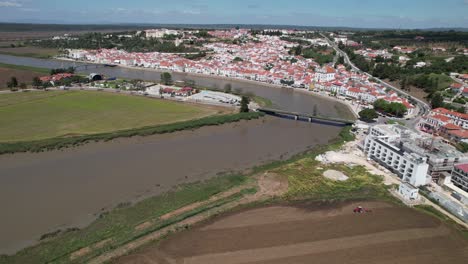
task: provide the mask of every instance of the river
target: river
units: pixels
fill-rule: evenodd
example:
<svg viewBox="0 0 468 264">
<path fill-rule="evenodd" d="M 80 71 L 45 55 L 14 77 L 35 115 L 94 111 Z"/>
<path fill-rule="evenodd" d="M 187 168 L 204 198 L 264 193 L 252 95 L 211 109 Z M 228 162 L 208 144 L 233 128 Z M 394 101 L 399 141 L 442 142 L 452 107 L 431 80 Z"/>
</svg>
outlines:
<svg viewBox="0 0 468 264">
<path fill-rule="evenodd" d="M 241 171 L 272 160 L 284 159 L 320 144 L 325 144 L 336 136 L 341 128 L 271 117 L 267 117 L 259 120 L 246 121 L 214 127 L 205 127 L 192 131 L 185 131 L 164 135 L 115 140 L 110 142 L 89 144 L 76 148 L 39 153 L 22 153 L 0 156 L 0 197 L 2 214 L 0 228 L 0 253 L 11 254 L 20 249 L 34 244 L 41 235 L 59 228 L 74 227 L 82 227 L 90 223 L 102 209 L 107 210 L 122 202 L 133 201 L 165 192 L 180 184 L 207 179 L 228 171 Z M 338 116 L 337 109 L 346 107 L 335 102 L 296 92 L 288 88 L 275 88 L 249 83 L 190 76 L 198 85 L 221 88 L 227 83 L 231 83 L 233 88 L 240 88 L 271 100 L 277 107 L 288 110 L 311 113 L 315 104 L 322 115 Z M 94 69 L 109 76 L 155 80 L 159 79 L 159 73 L 148 70 L 117 68 Z M 67 66 L 69 62 L 45 60 L 0 55 L 0 62 L 6 63 L 53 68 Z M 174 80 L 189 78 L 185 75 L 173 73 Z"/>
</svg>

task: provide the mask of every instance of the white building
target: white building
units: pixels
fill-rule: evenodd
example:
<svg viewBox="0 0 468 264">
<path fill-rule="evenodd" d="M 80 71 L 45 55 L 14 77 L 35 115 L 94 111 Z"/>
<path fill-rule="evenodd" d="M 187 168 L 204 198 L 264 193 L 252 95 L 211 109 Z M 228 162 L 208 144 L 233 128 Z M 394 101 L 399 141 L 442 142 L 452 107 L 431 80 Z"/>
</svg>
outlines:
<svg viewBox="0 0 468 264">
<path fill-rule="evenodd" d="M 406 136 L 407 130 L 400 126 L 390 125 L 379 125 L 370 128 L 369 135 L 366 137 L 364 145 L 364 150 L 368 157 L 369 158 L 374 160 L 396 174 L 405 182 L 407 182 L 416 187 L 426 185 L 431 180 L 427 175 L 429 166 L 427 162 L 427 158 L 414 153 L 404 151 L 399 141 Z"/>
<path fill-rule="evenodd" d="M 399 185 L 399 189 L 398 192 L 404 199 L 409 201 L 413 200 L 417 200 L 419 197 L 419 189 L 407 183 L 402 183 Z"/>
<path fill-rule="evenodd" d="M 335 78 L 336 72 L 334 68 L 328 66 L 326 67 L 317 69 L 314 78 L 315 82 L 327 82 L 335 80 Z"/>
<path fill-rule="evenodd" d="M 145 31 L 146 35 L 146 38 L 162 38 L 166 35 L 178 35 L 178 31 L 177 30 L 161 29 L 151 29 Z"/>
</svg>

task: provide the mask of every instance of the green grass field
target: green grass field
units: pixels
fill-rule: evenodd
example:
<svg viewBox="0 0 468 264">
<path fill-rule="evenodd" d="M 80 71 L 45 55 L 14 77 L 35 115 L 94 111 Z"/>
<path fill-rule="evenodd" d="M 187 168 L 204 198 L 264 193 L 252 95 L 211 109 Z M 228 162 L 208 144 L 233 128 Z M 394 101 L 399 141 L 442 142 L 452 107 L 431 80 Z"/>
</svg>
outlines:
<svg viewBox="0 0 468 264">
<path fill-rule="evenodd" d="M 147 98 L 100 92 L 76 91 L 55 91 L 53 92 L 33 92 L 17 93 L 0 95 L 0 142 L 28 141 L 65 136 L 73 136 L 106 132 L 178 122 L 216 114 L 216 110 L 207 107 L 183 104 L 169 101 L 157 100 Z"/>
<path fill-rule="evenodd" d="M 27 66 L 10 64 L 0 63 L 0 68 L 4 68 L 16 70 L 22 70 L 35 72 L 44 74 L 48 75 L 50 73 L 50 69 L 37 67 L 33 67 Z"/>
</svg>

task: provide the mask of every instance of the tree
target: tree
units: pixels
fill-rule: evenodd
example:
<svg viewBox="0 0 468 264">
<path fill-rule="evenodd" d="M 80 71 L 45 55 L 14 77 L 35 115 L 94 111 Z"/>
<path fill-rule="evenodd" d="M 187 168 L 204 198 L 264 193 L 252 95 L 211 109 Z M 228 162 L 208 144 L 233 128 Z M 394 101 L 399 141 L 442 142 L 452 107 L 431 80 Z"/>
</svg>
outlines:
<svg viewBox="0 0 468 264">
<path fill-rule="evenodd" d="M 173 81 L 172 80 L 172 76 L 169 72 L 165 72 L 161 74 L 161 83 L 163 83 L 165 85 L 172 85 Z"/>
<path fill-rule="evenodd" d="M 232 91 L 232 86 L 229 82 L 228 84 L 225 84 L 224 88 L 224 92 L 227 93 L 231 93 Z"/>
<path fill-rule="evenodd" d="M 468 144 L 463 142 L 460 142 L 457 146 L 456 145 L 457 149 L 463 153 L 464 153 L 468 152 Z"/>
<path fill-rule="evenodd" d="M 388 104 L 386 112 L 390 113 L 398 117 L 402 117 L 406 114 L 407 110 L 406 106 L 400 103 L 395 102 L 391 102 L 393 103 Z"/>
<path fill-rule="evenodd" d="M 339 56 L 337 62 L 337 64 L 341 64 L 344 65 L 345 63 L 344 57 L 343 56 Z"/>
<path fill-rule="evenodd" d="M 367 108 L 359 112 L 359 116 L 361 120 L 366 122 L 370 122 L 374 119 L 378 117 L 378 116 L 377 112 L 373 109 L 371 109 Z"/>
<path fill-rule="evenodd" d="M 10 81 L 8 82 L 7 83 L 7 87 L 13 90 L 14 89 L 18 87 L 18 81 L 16 77 L 11 77 Z"/>
<path fill-rule="evenodd" d="M 444 101 L 443 97 L 440 93 L 436 93 L 432 96 L 431 101 L 431 105 L 433 109 L 441 107 L 443 107 L 444 104 L 443 100 Z"/>
<path fill-rule="evenodd" d="M 239 62 L 243 61 L 243 59 L 239 57 L 235 57 L 233 60 L 233 62 Z"/>
<path fill-rule="evenodd" d="M 403 77 L 400 82 L 400 86 L 402 90 L 406 90 L 407 80 L 407 78 L 405 77 Z"/>
<path fill-rule="evenodd" d="M 386 101 L 382 99 L 379 99 L 375 101 L 373 105 L 375 110 L 380 111 L 385 111 L 385 110 L 387 103 Z"/>
<path fill-rule="evenodd" d="M 243 113 L 249 112 L 249 101 L 250 101 L 248 97 L 246 96 L 242 96 L 240 109 L 240 112 Z"/>
<path fill-rule="evenodd" d="M 302 54 L 302 49 L 303 49 L 301 45 L 300 45 L 296 47 L 295 51 L 295 55 L 299 56 L 300 55 Z"/>
<path fill-rule="evenodd" d="M 41 86 L 42 86 L 42 82 L 39 77 L 35 77 L 33 78 L 33 82 L 32 84 L 36 89 Z"/>
</svg>

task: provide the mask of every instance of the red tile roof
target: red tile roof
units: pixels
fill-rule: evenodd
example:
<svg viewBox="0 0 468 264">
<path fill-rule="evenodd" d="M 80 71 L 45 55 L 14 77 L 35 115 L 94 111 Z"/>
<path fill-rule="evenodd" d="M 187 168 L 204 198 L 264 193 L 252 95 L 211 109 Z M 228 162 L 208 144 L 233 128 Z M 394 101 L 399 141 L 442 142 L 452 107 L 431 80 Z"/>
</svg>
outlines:
<svg viewBox="0 0 468 264">
<path fill-rule="evenodd" d="M 447 123 L 449 124 L 444 125 L 444 129 L 445 128 L 449 130 L 457 130 L 461 129 L 461 127 L 451 123 Z"/>
<path fill-rule="evenodd" d="M 450 131 L 448 133 L 455 136 L 460 138 L 463 139 L 467 139 L 468 137 L 468 130 L 462 129 L 458 130 Z"/>
<path fill-rule="evenodd" d="M 463 171 L 463 172 L 467 173 L 468 171 L 468 163 L 464 164 L 461 164 L 455 165 L 456 168 Z"/>
</svg>

